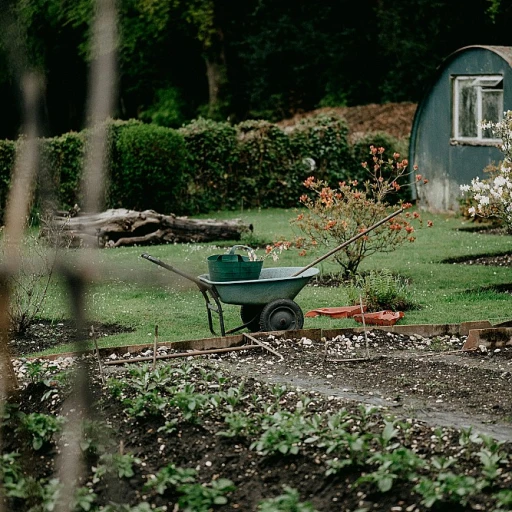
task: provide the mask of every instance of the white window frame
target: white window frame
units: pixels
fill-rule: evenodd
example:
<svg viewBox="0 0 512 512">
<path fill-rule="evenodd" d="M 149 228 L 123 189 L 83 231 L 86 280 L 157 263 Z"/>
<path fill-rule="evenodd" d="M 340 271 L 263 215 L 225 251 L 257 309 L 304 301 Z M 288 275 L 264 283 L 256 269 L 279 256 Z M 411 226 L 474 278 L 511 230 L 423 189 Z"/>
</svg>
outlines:
<svg viewBox="0 0 512 512">
<path fill-rule="evenodd" d="M 483 102 L 486 96 L 485 91 L 501 92 L 501 107 L 498 114 L 499 118 L 494 120 L 486 119 L 484 121 L 490 121 L 497 122 L 502 120 L 503 112 L 503 75 L 462 75 L 452 77 L 453 110 L 452 115 L 452 140 L 456 142 L 461 142 L 482 144 L 486 145 L 500 143 L 502 139 L 490 137 L 484 133 L 482 126 L 483 118 Z M 460 114 L 461 102 L 460 98 L 461 84 L 467 85 L 469 81 L 473 82 L 469 85 L 476 89 L 476 119 L 477 135 L 470 137 L 461 135 L 460 130 Z M 502 83 L 501 89 L 491 89 Z"/>
</svg>

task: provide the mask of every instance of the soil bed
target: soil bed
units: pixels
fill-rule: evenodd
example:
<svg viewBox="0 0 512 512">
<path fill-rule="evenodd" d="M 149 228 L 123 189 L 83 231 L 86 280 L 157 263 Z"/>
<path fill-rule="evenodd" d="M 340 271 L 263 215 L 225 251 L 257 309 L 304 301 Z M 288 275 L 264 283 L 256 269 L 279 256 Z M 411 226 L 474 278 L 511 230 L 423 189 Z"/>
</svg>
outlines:
<svg viewBox="0 0 512 512">
<path fill-rule="evenodd" d="M 89 455 L 88 472 L 80 482 L 95 495 L 95 505 L 106 511 L 132 511 L 119 505 L 147 503 L 160 511 L 245 510 L 355 511 L 498 510 L 496 495 L 512 486 L 512 444 L 492 441 L 510 439 L 512 427 L 511 349 L 460 353 L 465 337 L 425 337 L 398 334 L 375 329 L 368 332 L 349 333 L 321 342 L 308 339 L 264 334 L 254 335 L 282 355 L 283 359 L 263 348 L 192 358 L 159 360 L 156 371 L 141 363 L 102 366 L 111 382 L 107 390 L 99 384 L 97 361 L 87 358 L 93 380 L 96 414 L 108 422 L 113 448 L 135 457 L 132 475 L 111 481 L 95 477 L 94 467 L 100 466 L 97 455 Z M 198 488 L 165 484 L 161 493 L 145 485 L 170 464 L 195 471 L 195 481 L 203 491 L 229 480 L 233 484 L 225 494 L 227 503 L 187 506 Z M 37 453 L 27 454 L 27 439 L 10 422 L 4 429 L 5 450 L 20 450 L 36 479 L 49 479 L 54 473 L 56 445 L 49 443 Z M 62 403 L 67 393 L 58 391 L 50 400 L 42 398 L 49 385 L 29 383 L 16 398 L 25 413 L 39 411 L 69 415 Z M 464 496 L 442 488 L 433 507 L 417 489 L 421 481 L 434 482 L 456 475 Z M 481 491 L 476 490 L 485 470 L 482 461 L 484 448 L 499 454 L 495 482 Z M 386 457 L 402 453 L 407 457 L 387 471 L 371 460 L 372 454 Z M 358 460 L 358 449 L 349 457 L 344 435 L 367 444 L 368 453 Z M 69 359 L 42 362 L 49 373 L 70 364 Z M 9 510 L 29 511 L 29 505 L 18 499 L 8 501 Z M 152 390 L 158 390 L 158 396 L 169 396 L 170 402 L 159 412 Z M 284 499 L 310 503 L 312 508 L 284 508 Z M 390 490 L 379 489 L 381 477 L 393 474 Z M 16 366 L 20 376 L 27 383 L 26 362 L 18 360 Z M 333 448 L 332 453 L 314 434 L 321 431 Z M 424 462 L 411 473 L 405 467 L 417 462 L 418 457 Z M 445 470 L 433 466 L 441 460 L 452 460 Z M 349 422 L 337 430 L 335 418 L 343 418 Z M 158 355 L 172 354 L 170 347 L 161 346 Z M 130 357 L 151 356 L 151 349 Z M 384 432 L 392 426 L 393 432 L 388 440 Z M 118 353 L 109 359 L 124 358 L 128 354 Z M 333 361 L 341 359 L 361 359 L 356 361 Z M 487 439 L 476 434 L 492 434 Z M 511 510 L 502 504 L 499 510 Z"/>
</svg>

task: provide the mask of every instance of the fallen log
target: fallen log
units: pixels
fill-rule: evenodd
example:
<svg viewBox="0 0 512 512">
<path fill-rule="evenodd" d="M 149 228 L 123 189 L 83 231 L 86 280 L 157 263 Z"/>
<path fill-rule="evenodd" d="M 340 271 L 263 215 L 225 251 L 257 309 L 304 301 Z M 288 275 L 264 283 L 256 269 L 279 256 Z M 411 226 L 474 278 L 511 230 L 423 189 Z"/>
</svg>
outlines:
<svg viewBox="0 0 512 512">
<path fill-rule="evenodd" d="M 78 247 L 85 243 L 89 245 L 92 239 L 100 247 L 114 247 L 136 245 L 150 245 L 170 243 L 197 242 L 208 242 L 220 240 L 231 240 L 238 241 L 243 233 L 252 230 L 252 225 L 245 224 L 239 219 L 221 221 L 213 219 L 191 219 L 174 215 L 163 215 L 152 210 L 138 211 L 123 209 L 111 209 L 95 214 L 79 214 L 73 217 L 65 216 L 55 216 L 52 225 L 42 229 L 42 236 L 54 240 L 58 233 L 64 245 Z"/>
</svg>

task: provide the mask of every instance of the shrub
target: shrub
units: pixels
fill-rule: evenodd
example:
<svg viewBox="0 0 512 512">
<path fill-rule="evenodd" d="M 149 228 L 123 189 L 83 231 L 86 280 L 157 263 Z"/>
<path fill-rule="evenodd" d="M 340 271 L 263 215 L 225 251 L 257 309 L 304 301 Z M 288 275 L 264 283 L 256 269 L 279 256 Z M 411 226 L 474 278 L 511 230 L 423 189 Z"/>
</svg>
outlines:
<svg viewBox="0 0 512 512">
<path fill-rule="evenodd" d="M 400 160 L 400 154 L 394 154 L 392 159 L 383 160 L 384 148 L 371 147 L 372 167 L 363 162 L 363 167 L 368 171 L 370 178 L 361 185 L 357 180 L 339 183 L 337 188 L 332 188 L 324 181 L 310 177 L 303 183 L 311 195 L 303 194 L 300 200 L 307 210 L 291 221 L 304 235 L 297 238 L 294 244 L 302 249 L 302 255 L 309 248 L 323 245 L 329 249 L 348 243 L 333 256 L 335 260 L 341 267 L 344 278 L 354 274 L 364 258 L 376 252 L 391 252 L 407 241 L 413 242 L 416 238 L 411 234 L 415 231 L 409 220 L 416 219 L 421 220 L 419 213 L 401 213 L 353 242 L 347 243 L 359 233 L 372 226 L 387 216 L 389 205 L 386 198 L 401 189 L 397 180 L 407 174 L 407 160 Z M 411 203 L 402 203 L 403 208 L 409 208 Z M 421 180 L 421 176 L 417 174 L 417 180 Z"/>
<path fill-rule="evenodd" d="M 402 311 L 414 308 L 414 303 L 409 297 L 407 282 L 402 277 L 395 275 L 388 269 L 383 269 L 379 270 L 373 270 L 365 275 L 356 275 L 347 288 L 348 297 L 350 302 L 355 305 L 360 303 L 360 298 L 370 312 L 383 310 Z"/>
<path fill-rule="evenodd" d="M 175 128 L 179 128 L 185 121 L 186 117 L 184 113 L 186 109 L 186 103 L 183 99 L 179 91 L 176 87 L 160 88 L 155 91 L 156 100 L 152 105 L 145 110 L 141 112 L 139 117 L 144 121 L 153 123 L 160 126 Z"/>
<path fill-rule="evenodd" d="M 164 214 L 182 213 L 183 207 L 181 201 L 185 183 L 186 150 L 183 136 L 175 130 L 139 123 L 128 123 L 114 128 L 112 136 L 111 171 L 108 202 L 111 208 L 123 207 L 138 210 L 152 209 Z"/>
<path fill-rule="evenodd" d="M 237 160 L 237 134 L 236 129 L 227 123 L 198 118 L 179 130 L 184 138 L 187 150 L 187 161 L 188 185 L 184 202 L 189 213 L 200 213 L 220 209 L 232 202 L 231 193 L 229 186 L 229 177 L 233 172 L 233 167 Z"/>
<path fill-rule="evenodd" d="M 80 182 L 82 175 L 85 145 L 83 132 L 79 133 L 71 132 L 58 137 L 40 139 L 41 174 L 37 189 L 46 196 L 53 196 L 54 208 L 68 210 L 81 202 L 80 193 Z M 40 187 L 47 187 L 53 185 L 53 190 L 44 190 Z"/>
<path fill-rule="evenodd" d="M 319 114 L 319 115 L 309 117 L 299 122 L 289 134 L 293 152 L 297 162 L 302 163 L 308 158 L 309 165 L 302 168 L 302 173 L 296 182 L 298 186 L 314 170 L 316 178 L 330 182 L 355 178 L 352 174 L 354 166 L 352 150 L 348 140 L 348 126 L 344 118 L 334 115 Z"/>
<path fill-rule="evenodd" d="M 472 180 L 470 185 L 465 184 L 460 186 L 463 196 L 460 208 L 465 208 L 467 213 L 473 217 L 492 218 L 496 219 L 504 225 L 508 233 L 512 235 L 512 111 L 506 111 L 502 121 L 497 123 L 489 122 L 484 122 L 481 127 L 492 131 L 494 135 L 502 140 L 501 149 L 504 155 L 504 160 L 497 165 L 492 164 L 483 169 L 489 177 L 481 180 L 478 176 Z"/>
<path fill-rule="evenodd" d="M 373 166 L 373 156 L 367 151 L 370 146 L 378 148 L 382 147 L 386 149 L 382 155 L 382 159 L 385 160 L 392 158 L 395 153 L 402 154 L 408 154 L 408 143 L 384 132 L 373 132 L 356 137 L 353 143 L 354 162 L 355 166 L 353 170 L 353 179 L 361 180 L 365 180 L 365 173 L 361 163 L 365 162 L 367 166 Z M 411 201 L 411 194 L 410 187 L 408 187 L 409 175 L 405 174 L 396 180 L 402 188 L 389 199 L 390 204 L 396 204 L 399 200 L 407 201 Z M 383 174 L 387 180 L 392 176 Z"/>
<path fill-rule="evenodd" d="M 293 177 L 290 172 L 290 163 L 293 159 L 289 138 L 277 125 L 264 121 L 246 121 L 237 125 L 239 157 L 233 173 L 229 177 L 228 188 L 231 192 L 228 201 L 228 205 L 235 208 L 241 205 L 268 207 L 288 206 L 290 202 L 295 200 L 293 192 L 294 182 Z"/>
</svg>

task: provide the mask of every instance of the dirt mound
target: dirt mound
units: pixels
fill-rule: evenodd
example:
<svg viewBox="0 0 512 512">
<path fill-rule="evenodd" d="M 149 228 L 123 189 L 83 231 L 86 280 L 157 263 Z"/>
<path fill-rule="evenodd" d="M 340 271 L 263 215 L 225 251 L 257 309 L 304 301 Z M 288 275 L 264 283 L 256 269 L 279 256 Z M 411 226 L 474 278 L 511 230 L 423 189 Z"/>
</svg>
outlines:
<svg viewBox="0 0 512 512">
<path fill-rule="evenodd" d="M 399 103 L 372 104 L 349 107 L 323 108 L 308 112 L 297 114 L 292 118 L 281 121 L 277 124 L 283 128 L 292 127 L 305 118 L 321 114 L 332 114 L 339 115 L 346 119 L 348 124 L 351 138 L 357 138 L 369 132 L 385 132 L 399 139 L 409 137 L 412 127 L 413 120 L 417 105 L 416 103 L 404 102 Z"/>
</svg>

